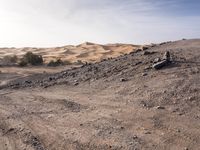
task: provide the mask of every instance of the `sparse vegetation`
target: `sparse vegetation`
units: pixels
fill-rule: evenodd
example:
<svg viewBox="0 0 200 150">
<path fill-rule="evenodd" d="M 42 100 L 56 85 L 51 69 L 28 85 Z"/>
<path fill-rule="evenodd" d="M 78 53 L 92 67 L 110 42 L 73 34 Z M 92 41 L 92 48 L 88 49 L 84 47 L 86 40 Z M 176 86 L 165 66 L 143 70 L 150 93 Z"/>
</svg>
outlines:
<svg viewBox="0 0 200 150">
<path fill-rule="evenodd" d="M 6 64 L 13 64 L 17 63 L 18 59 L 19 58 L 15 55 L 11 56 L 6 56 L 3 58 L 3 62 Z"/>
<path fill-rule="evenodd" d="M 69 65 L 72 63 L 70 61 L 66 61 L 68 60 L 63 61 L 60 59 L 55 60 L 57 61 L 51 60 L 47 65 L 47 66 L 54 67 L 65 65 Z"/>
<path fill-rule="evenodd" d="M 33 52 L 27 52 L 23 57 L 19 63 L 20 66 L 25 66 L 29 64 L 32 65 L 36 66 L 37 65 L 42 65 L 43 63 L 43 59 L 41 55 L 37 55 L 32 53 Z"/>
<path fill-rule="evenodd" d="M 63 65 L 71 65 L 72 63 L 70 61 L 66 60 L 62 62 L 65 64 Z"/>
<path fill-rule="evenodd" d="M 22 59 L 21 60 L 19 63 L 19 66 L 22 67 L 24 67 L 28 65 L 28 63 Z"/>
<path fill-rule="evenodd" d="M 51 60 L 47 65 L 47 66 L 54 67 L 62 65 L 64 65 L 64 62 L 60 59 L 55 60 L 57 61 Z"/>
</svg>

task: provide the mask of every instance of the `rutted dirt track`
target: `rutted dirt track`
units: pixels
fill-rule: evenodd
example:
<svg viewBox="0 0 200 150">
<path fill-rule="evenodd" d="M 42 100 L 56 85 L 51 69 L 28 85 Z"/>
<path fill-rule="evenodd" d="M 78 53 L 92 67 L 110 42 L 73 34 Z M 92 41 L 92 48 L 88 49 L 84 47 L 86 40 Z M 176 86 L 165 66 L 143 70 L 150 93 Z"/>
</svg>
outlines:
<svg viewBox="0 0 200 150">
<path fill-rule="evenodd" d="M 18 79 L 7 86 L 1 87 L 0 94 L 0 149 L 5 150 L 63 150 L 74 149 L 72 150 L 86 149 L 97 150 L 95 149 L 150 150 L 198 150 L 200 146 L 200 40 L 184 40 L 155 46 L 146 50 L 153 53 L 146 54 L 142 51 L 93 64 L 51 75 L 31 76 L 30 78 Z M 155 70 L 150 68 L 154 59 L 162 56 L 166 50 L 170 51 L 174 63 L 160 70 Z"/>
</svg>

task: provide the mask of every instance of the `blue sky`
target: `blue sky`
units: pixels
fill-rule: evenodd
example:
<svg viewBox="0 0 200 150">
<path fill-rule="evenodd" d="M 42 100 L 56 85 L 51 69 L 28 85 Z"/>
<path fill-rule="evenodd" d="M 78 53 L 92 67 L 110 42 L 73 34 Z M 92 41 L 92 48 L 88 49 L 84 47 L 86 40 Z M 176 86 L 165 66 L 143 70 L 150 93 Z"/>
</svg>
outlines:
<svg viewBox="0 0 200 150">
<path fill-rule="evenodd" d="M 100 1 L 94 0 L 0 0 L 0 47 L 10 47 L 37 46 L 41 47 L 56 46 L 60 46 L 70 44 L 78 44 L 87 41 L 105 44 L 106 43 L 131 43 L 135 44 L 154 43 L 171 40 L 176 40 L 184 38 L 200 38 L 200 0 L 98 0 Z"/>
</svg>

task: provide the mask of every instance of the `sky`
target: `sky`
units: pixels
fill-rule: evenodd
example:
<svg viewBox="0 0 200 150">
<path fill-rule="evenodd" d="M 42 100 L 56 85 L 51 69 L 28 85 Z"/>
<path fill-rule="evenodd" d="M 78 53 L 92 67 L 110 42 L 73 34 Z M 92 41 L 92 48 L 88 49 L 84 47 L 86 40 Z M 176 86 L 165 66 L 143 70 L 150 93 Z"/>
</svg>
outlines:
<svg viewBox="0 0 200 150">
<path fill-rule="evenodd" d="M 82 43 L 86 41 L 103 44 L 110 43 L 129 43 L 136 44 L 157 43 L 165 41 L 169 41 L 178 40 L 184 38 L 200 38 L 200 0 L 0 0 L 0 47 L 50 47 L 67 45 L 72 44 L 74 45 Z"/>
</svg>

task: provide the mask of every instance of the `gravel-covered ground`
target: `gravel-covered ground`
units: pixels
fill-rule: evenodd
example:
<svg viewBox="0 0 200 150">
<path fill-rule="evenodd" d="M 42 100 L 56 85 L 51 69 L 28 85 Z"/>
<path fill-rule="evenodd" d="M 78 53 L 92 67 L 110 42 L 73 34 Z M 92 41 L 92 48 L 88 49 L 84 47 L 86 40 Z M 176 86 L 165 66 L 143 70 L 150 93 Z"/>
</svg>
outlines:
<svg viewBox="0 0 200 150">
<path fill-rule="evenodd" d="M 200 146 L 200 40 L 180 40 L 182 41 L 164 43 L 152 46 L 145 50 L 139 50 L 120 57 L 106 60 L 93 64 L 87 64 L 81 67 L 70 69 L 57 73 L 44 73 L 12 78 L 8 83 L 1 85 L 0 96 L 0 149 L 5 150 L 30 150 L 61 150 L 72 149 L 76 150 L 83 149 L 97 149 L 160 150 L 198 150 Z M 164 67 L 158 70 L 153 69 L 152 66 L 156 58 L 162 58 L 165 51 L 169 51 L 171 56 L 171 63 Z M 6 74 L 0 73 L 1 81 Z M 6 75 L 6 81 L 10 77 Z M 8 74 L 12 77 L 13 73 Z"/>
</svg>

